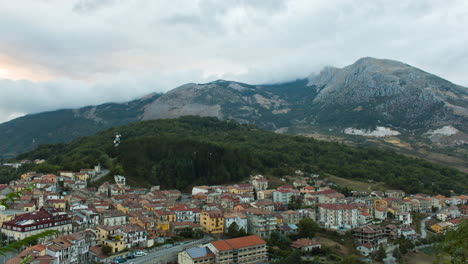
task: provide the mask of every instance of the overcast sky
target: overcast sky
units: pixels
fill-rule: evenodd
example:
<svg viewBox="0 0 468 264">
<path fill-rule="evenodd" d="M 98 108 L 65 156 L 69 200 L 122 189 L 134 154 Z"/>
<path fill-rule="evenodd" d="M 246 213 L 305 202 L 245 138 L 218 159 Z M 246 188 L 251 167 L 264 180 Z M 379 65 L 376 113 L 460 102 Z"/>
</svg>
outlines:
<svg viewBox="0 0 468 264">
<path fill-rule="evenodd" d="M 395 1 L 365 0 L 290 0 L 167 0 L 0 0 L 0 123 L 24 114 L 63 108 L 72 108 L 111 101 L 118 102 L 130 100 L 152 92 L 164 92 L 188 82 L 206 82 L 218 79 L 226 79 L 256 84 L 286 81 L 305 77 L 327 65 L 342 67 L 366 56 L 399 60 L 440 76 L 460 85 L 468 86 L 468 1 L 399 0 Z"/>
</svg>

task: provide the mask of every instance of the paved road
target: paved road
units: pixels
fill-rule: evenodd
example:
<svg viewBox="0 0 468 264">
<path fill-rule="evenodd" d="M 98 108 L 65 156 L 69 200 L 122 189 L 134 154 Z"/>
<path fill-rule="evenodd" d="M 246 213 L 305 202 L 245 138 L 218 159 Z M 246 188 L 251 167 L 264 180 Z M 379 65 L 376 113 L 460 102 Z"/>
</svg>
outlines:
<svg viewBox="0 0 468 264">
<path fill-rule="evenodd" d="M 99 174 L 95 177 L 91 179 L 90 178 L 90 182 L 93 182 L 98 180 L 105 176 L 109 173 L 109 170 L 102 169 L 100 174 Z"/>
<path fill-rule="evenodd" d="M 126 263 L 143 264 L 165 264 L 168 262 L 177 260 L 177 254 L 187 248 L 194 247 L 200 244 L 207 243 L 214 240 L 212 237 L 205 237 L 205 238 L 187 243 L 183 245 L 174 246 L 170 248 L 166 249 L 158 250 L 154 252 L 151 252 L 146 256 L 136 258 Z"/>
</svg>

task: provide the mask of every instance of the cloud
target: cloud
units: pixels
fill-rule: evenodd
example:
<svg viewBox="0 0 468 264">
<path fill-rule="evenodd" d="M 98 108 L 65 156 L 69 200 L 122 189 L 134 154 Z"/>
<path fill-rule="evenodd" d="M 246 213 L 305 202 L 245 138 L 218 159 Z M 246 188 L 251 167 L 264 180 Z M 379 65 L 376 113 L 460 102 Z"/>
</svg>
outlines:
<svg viewBox="0 0 468 264">
<path fill-rule="evenodd" d="M 228 0 L 224 1 L 206 0 L 165 1 L 83 0 L 12 1 L 0 0 L 0 78 L 25 79 L 30 81 L 0 81 L 0 122 L 23 113 L 51 110 L 62 107 L 75 107 L 112 101 L 125 101 L 153 91 L 166 91 L 185 82 L 202 82 L 222 78 L 251 83 L 279 82 L 304 77 L 328 65 L 343 67 L 365 56 L 394 59 L 402 61 L 462 85 L 468 86 L 468 55 L 466 51 L 467 35 L 463 33 L 468 26 L 468 2 L 462 0 L 448 1 L 430 0 L 426 1 L 342 0 L 331 1 L 308 0 Z"/>
</svg>

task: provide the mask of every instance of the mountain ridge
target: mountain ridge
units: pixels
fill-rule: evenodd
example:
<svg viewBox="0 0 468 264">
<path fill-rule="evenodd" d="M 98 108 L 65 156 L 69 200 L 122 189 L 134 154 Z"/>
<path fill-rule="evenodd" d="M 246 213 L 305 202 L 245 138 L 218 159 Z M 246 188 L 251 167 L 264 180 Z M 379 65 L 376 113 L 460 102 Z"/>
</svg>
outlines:
<svg viewBox="0 0 468 264">
<path fill-rule="evenodd" d="M 149 120 L 163 118 L 175 118 L 186 115 L 212 116 L 221 119 L 233 119 L 241 123 L 254 124 L 262 128 L 285 133 L 298 134 L 321 133 L 341 137 L 351 141 L 363 141 L 345 132 L 352 129 L 373 131 L 379 127 L 396 131 L 398 139 L 411 145 L 411 151 L 416 150 L 420 145 L 428 149 L 435 147 L 444 149 L 465 145 L 468 141 L 468 89 L 404 63 L 392 60 L 365 57 L 348 66 L 341 68 L 327 67 L 317 74 L 305 78 L 279 84 L 253 85 L 232 81 L 219 80 L 204 84 L 188 83 L 163 94 L 151 94 L 143 98 L 122 104 L 91 106 L 73 110 L 61 110 L 22 117 L 0 125 L 0 137 L 11 138 L 11 143 L 0 143 L 0 153 L 4 155 L 8 153 L 14 154 L 31 149 L 42 143 L 66 142 L 76 137 L 89 135 L 112 126 L 143 120 Z M 42 140 L 33 142 L 33 133 L 24 133 L 28 128 L 28 123 L 41 123 L 37 119 L 41 119 L 46 125 L 41 124 L 39 129 L 43 136 Z M 435 136 L 428 136 L 431 131 L 455 131 L 455 134 L 447 135 L 441 132 Z M 59 117 L 57 111 L 72 111 Z M 71 120 L 75 123 L 72 130 L 66 120 Z M 457 149 L 454 153 L 459 156 L 467 155 Z M 70 133 L 54 139 L 53 135 Z"/>
</svg>

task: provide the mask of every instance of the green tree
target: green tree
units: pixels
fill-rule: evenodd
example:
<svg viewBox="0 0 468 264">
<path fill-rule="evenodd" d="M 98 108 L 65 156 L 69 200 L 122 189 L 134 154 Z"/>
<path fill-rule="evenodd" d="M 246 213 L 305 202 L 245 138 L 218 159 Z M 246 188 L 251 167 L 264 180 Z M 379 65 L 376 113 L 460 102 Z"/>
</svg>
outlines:
<svg viewBox="0 0 468 264">
<path fill-rule="evenodd" d="M 464 264 L 468 263 L 468 220 L 464 220 L 456 229 L 451 230 L 447 233 L 444 241 L 439 244 L 437 248 L 438 254 L 438 263 Z M 450 262 L 446 261 L 443 261 L 443 254 L 448 254 L 451 258 Z"/>
<path fill-rule="evenodd" d="M 298 224 L 298 236 L 301 238 L 312 238 L 314 237 L 316 232 L 319 231 L 320 228 L 317 223 L 310 218 L 304 218 L 303 220 L 302 218 Z"/>
<path fill-rule="evenodd" d="M 375 259 L 378 261 L 382 261 L 386 256 L 386 252 L 383 246 L 384 245 L 380 245 L 376 253 L 375 254 Z"/>
<path fill-rule="evenodd" d="M 239 227 L 236 222 L 233 222 L 228 228 L 226 235 L 227 236 L 231 238 L 235 238 L 239 237 Z"/>
</svg>

